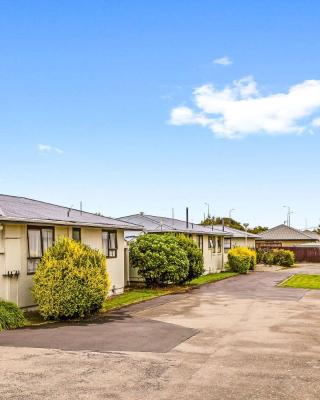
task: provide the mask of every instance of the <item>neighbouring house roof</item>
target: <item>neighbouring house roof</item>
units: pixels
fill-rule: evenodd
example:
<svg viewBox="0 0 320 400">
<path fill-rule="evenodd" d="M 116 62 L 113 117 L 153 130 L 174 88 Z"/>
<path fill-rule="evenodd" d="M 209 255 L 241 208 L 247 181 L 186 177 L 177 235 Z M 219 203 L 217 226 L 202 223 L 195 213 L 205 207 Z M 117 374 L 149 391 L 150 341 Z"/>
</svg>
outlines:
<svg viewBox="0 0 320 400">
<path fill-rule="evenodd" d="M 274 241 L 279 240 L 297 241 L 301 240 L 308 241 L 306 240 L 313 241 L 317 240 L 313 238 L 307 234 L 300 231 L 296 229 L 283 224 L 280 225 L 261 233 L 260 236 L 261 237 L 257 240 L 267 241 L 265 240 L 270 240 Z"/>
<path fill-rule="evenodd" d="M 176 233 L 199 234 L 204 234 L 222 236 L 230 236 L 230 234 L 210 227 L 207 227 L 189 222 L 188 227 L 186 222 L 178 219 L 169 218 L 165 217 L 149 215 L 142 213 L 132 215 L 118 218 L 119 221 L 141 225 L 144 227 L 144 231 L 151 233 L 171 233 L 178 232 Z M 130 236 L 128 232 L 125 232 L 125 238 Z"/>
<path fill-rule="evenodd" d="M 214 228 L 222 231 L 228 233 L 232 234 L 234 238 L 246 238 L 259 239 L 260 237 L 260 235 L 254 234 L 240 230 L 227 226 L 220 224 L 216 224 L 218 225 L 214 225 Z"/>
<path fill-rule="evenodd" d="M 317 240 L 318 241 L 320 241 L 320 234 L 317 233 L 317 232 L 309 230 L 305 230 L 302 232 L 313 238 Z"/>
<path fill-rule="evenodd" d="M 65 207 L 27 198 L 0 194 L 0 222 L 19 222 L 28 223 L 49 224 L 93 227 L 119 229 L 141 230 L 143 227 L 114 219 L 79 210 L 72 208 Z"/>
</svg>

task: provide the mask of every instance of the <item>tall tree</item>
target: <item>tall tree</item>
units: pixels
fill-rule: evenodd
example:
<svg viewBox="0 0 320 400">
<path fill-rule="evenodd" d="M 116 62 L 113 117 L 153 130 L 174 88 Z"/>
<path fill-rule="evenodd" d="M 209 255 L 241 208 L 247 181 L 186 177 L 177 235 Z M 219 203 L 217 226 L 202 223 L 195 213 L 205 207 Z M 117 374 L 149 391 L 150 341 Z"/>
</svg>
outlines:
<svg viewBox="0 0 320 400">
<path fill-rule="evenodd" d="M 228 217 L 210 217 L 210 216 L 206 218 L 201 222 L 201 225 L 208 226 L 217 225 L 221 225 L 224 223 L 225 226 L 229 226 L 229 227 L 243 231 L 245 231 L 245 229 L 244 225 L 240 222 Z M 249 228 L 248 231 L 249 233 L 258 234 L 267 230 L 268 230 L 268 227 L 262 226 L 261 227 L 260 225 L 253 228 Z M 319 232 L 320 230 L 320 225 L 319 227 Z"/>
</svg>

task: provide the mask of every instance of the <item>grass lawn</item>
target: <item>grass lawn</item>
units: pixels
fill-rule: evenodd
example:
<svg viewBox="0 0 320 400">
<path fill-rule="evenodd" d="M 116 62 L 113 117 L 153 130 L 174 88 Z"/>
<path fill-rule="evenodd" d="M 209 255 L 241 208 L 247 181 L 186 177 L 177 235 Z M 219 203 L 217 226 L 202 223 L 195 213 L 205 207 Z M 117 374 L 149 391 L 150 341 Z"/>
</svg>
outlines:
<svg viewBox="0 0 320 400">
<path fill-rule="evenodd" d="M 186 284 L 186 286 L 191 286 L 200 285 L 208 283 L 214 282 L 228 278 L 239 274 L 235 273 L 236 272 L 222 272 L 220 273 L 215 273 L 201 276 L 198 278 L 194 279 Z"/>
<path fill-rule="evenodd" d="M 157 297 L 165 295 L 170 293 L 170 290 L 165 288 L 161 289 L 152 289 L 142 288 L 140 289 L 130 289 L 126 290 L 123 294 L 116 295 L 106 300 L 101 310 L 103 312 L 109 311 L 115 309 L 128 305 L 147 300 Z"/>
<path fill-rule="evenodd" d="M 292 277 L 280 284 L 280 286 L 285 287 L 301 288 L 308 289 L 320 289 L 320 275 L 319 275 L 297 274 L 292 276 Z"/>
</svg>

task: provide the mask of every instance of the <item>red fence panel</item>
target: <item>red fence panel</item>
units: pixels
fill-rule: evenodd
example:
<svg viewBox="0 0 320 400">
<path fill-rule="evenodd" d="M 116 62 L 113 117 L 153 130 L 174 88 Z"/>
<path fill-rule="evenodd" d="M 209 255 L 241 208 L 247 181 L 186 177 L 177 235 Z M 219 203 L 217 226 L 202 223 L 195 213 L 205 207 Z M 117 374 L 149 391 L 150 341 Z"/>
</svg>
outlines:
<svg viewBox="0 0 320 400">
<path fill-rule="evenodd" d="M 297 262 L 305 262 L 316 263 L 320 263 L 320 247 L 282 247 L 282 249 L 289 250 L 293 251 L 295 255 L 295 258 Z"/>
</svg>

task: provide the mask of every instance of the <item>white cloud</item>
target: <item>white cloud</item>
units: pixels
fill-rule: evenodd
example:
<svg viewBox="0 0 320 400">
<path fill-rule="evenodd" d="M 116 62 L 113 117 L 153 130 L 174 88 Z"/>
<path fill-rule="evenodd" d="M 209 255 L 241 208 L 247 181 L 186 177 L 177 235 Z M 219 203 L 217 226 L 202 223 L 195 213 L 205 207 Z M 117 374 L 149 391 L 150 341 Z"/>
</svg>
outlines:
<svg viewBox="0 0 320 400">
<path fill-rule="evenodd" d="M 196 107 L 177 107 L 172 110 L 170 122 L 174 125 L 182 125 L 195 124 L 210 128 L 216 136 L 232 138 L 256 134 L 268 134 L 272 135 L 283 134 L 300 134 L 309 132 L 312 126 L 320 126 L 320 80 L 308 80 L 293 86 L 285 93 L 279 93 L 263 95 L 258 91 L 256 82 L 253 77 L 249 76 L 236 81 L 222 89 L 218 89 L 211 84 L 206 84 L 194 89 L 193 96 Z"/>
<path fill-rule="evenodd" d="M 316 127 L 320 127 L 320 118 L 316 118 L 312 121 L 312 125 Z"/>
<path fill-rule="evenodd" d="M 225 56 L 224 57 L 218 58 L 214 60 L 213 61 L 214 64 L 222 65 L 223 66 L 227 66 L 232 64 L 233 62 L 229 57 Z"/>
<path fill-rule="evenodd" d="M 38 144 L 38 146 L 37 147 L 40 152 L 45 153 L 56 153 L 60 155 L 64 153 L 63 152 L 60 148 L 54 147 L 50 145 L 44 144 Z"/>
</svg>

